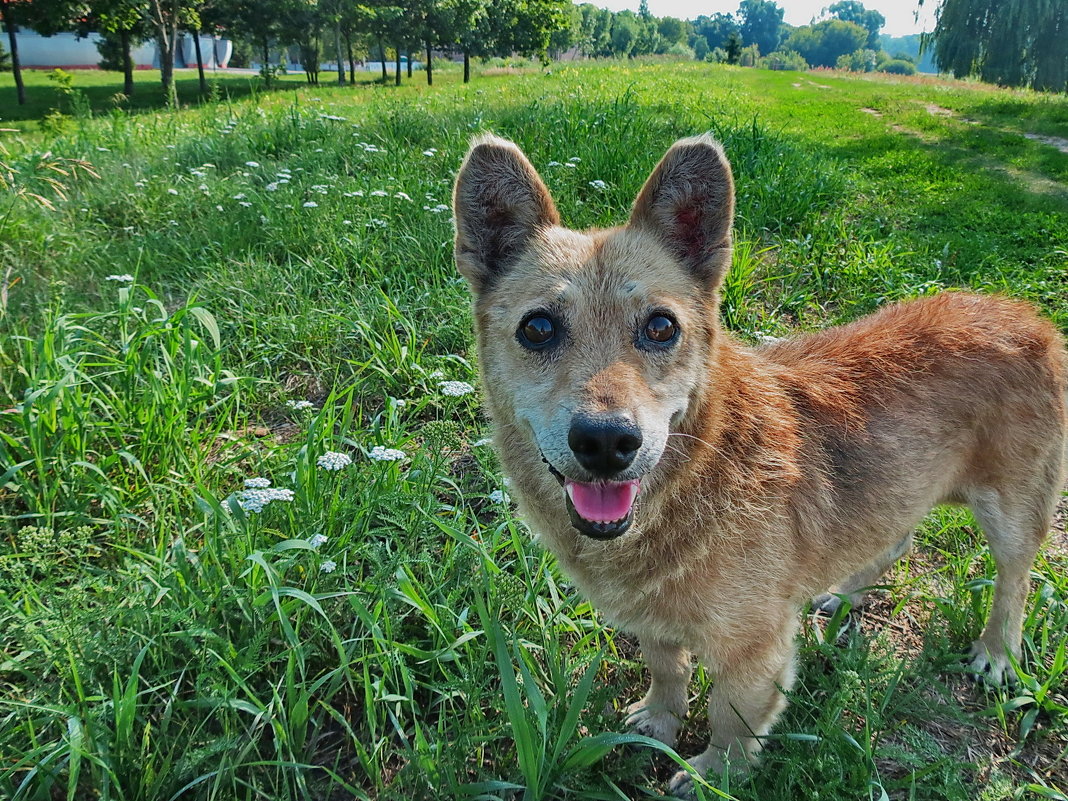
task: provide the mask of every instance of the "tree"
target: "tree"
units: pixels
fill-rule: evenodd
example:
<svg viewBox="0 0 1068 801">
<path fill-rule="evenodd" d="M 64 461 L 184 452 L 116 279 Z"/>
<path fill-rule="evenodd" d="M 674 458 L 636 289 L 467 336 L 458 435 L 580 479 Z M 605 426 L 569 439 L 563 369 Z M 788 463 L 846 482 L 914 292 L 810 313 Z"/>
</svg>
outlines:
<svg viewBox="0 0 1068 801">
<path fill-rule="evenodd" d="M 840 20 L 854 23 L 863 27 L 868 31 L 868 37 L 864 47 L 871 49 L 878 49 L 879 33 L 886 21 L 884 16 L 876 10 L 867 10 L 859 0 L 839 0 L 826 9 L 827 13 Z"/>
<path fill-rule="evenodd" d="M 660 19 L 657 28 L 659 33 L 669 45 L 686 41 L 690 30 L 690 25 L 686 22 L 680 19 L 672 17 L 664 17 Z"/>
<path fill-rule="evenodd" d="M 624 10 L 614 15 L 611 31 L 611 45 L 613 54 L 617 56 L 631 56 L 640 36 L 640 21 L 632 12 Z"/>
<path fill-rule="evenodd" d="M 740 31 L 744 44 L 749 45 L 756 44 L 762 53 L 771 53 L 777 49 L 779 42 L 779 27 L 783 20 L 784 10 L 771 0 L 742 0 L 738 12 L 741 21 Z"/>
<path fill-rule="evenodd" d="M 25 91 L 18 54 L 18 50 L 16 34 L 16 23 L 17 11 L 13 0 L 0 0 L 0 18 L 8 35 L 10 60 L 16 86 L 17 101 L 20 105 L 24 105 L 26 101 Z"/>
<path fill-rule="evenodd" d="M 731 33 L 738 33 L 740 27 L 731 14 L 717 13 L 711 16 L 699 16 L 692 23 L 696 37 L 701 37 L 705 40 L 709 50 L 726 47 L 727 40 Z"/>
<path fill-rule="evenodd" d="M 811 66 L 834 67 L 840 57 L 863 48 L 868 37 L 868 31 L 855 23 L 834 19 L 828 19 L 811 26 L 802 26 L 794 30 L 784 44 L 784 48 L 800 53 Z"/>
<path fill-rule="evenodd" d="M 941 0 L 935 29 L 931 35 L 935 48 L 935 58 L 940 70 L 953 72 L 955 76 L 977 75 L 984 81 L 1011 86 L 1029 86 L 1034 89 L 1068 92 L 1068 4 L 1061 0 Z"/>
</svg>

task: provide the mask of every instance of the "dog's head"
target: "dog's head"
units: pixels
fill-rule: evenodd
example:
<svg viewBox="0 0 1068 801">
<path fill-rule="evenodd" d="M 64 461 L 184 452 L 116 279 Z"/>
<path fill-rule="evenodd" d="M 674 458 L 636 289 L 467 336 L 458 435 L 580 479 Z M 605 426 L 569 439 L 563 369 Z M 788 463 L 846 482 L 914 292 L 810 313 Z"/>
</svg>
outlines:
<svg viewBox="0 0 1068 801">
<path fill-rule="evenodd" d="M 654 481 L 669 439 L 699 399 L 706 383 L 705 370 L 716 333 L 717 290 L 730 261 L 734 193 L 730 167 L 719 145 L 708 136 L 681 140 L 669 149 L 638 194 L 628 223 L 616 229 L 579 232 L 563 228 L 549 191 L 520 149 L 509 141 L 486 135 L 476 138 L 459 172 L 454 191 L 455 262 L 473 291 L 483 384 L 495 421 L 521 437 L 510 437 L 529 462 L 535 448 L 564 489 L 561 498 L 577 531 L 600 540 L 617 537 L 628 529 L 642 484 Z"/>
</svg>

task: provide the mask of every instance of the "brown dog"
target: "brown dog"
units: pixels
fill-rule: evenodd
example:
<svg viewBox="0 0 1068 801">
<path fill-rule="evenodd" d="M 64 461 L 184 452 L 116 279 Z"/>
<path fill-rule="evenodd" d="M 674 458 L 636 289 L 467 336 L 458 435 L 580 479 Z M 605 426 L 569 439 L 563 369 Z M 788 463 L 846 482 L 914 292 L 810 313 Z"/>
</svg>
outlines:
<svg viewBox="0 0 1068 801">
<path fill-rule="evenodd" d="M 991 615 L 973 650 L 972 668 L 999 682 L 1019 648 L 1030 566 L 1048 530 L 1062 480 L 1068 424 L 1066 358 L 1062 337 L 1028 305 L 1003 298 L 951 293 L 890 307 L 856 323 L 760 348 L 745 347 L 721 330 L 717 292 L 730 263 L 734 184 L 721 147 L 708 136 L 681 140 L 669 150 L 639 193 L 626 226 L 580 233 L 561 227 L 551 196 L 530 163 L 512 142 L 484 135 L 473 142 L 455 185 L 456 264 L 472 288 L 483 389 L 496 429 L 496 445 L 525 519 L 580 588 L 613 623 L 638 635 L 653 678 L 648 695 L 628 709 L 630 727 L 673 745 L 686 711 L 692 653 L 703 660 L 715 678 L 708 702 L 711 745 L 689 762 L 698 773 L 754 758 L 785 703 L 782 690 L 791 687 L 799 608 L 830 587 L 858 598 L 911 544 L 912 530 L 936 504 L 967 504 L 989 537 L 998 572 Z M 676 794 L 689 790 L 689 775 L 680 771 L 670 785 Z"/>
</svg>

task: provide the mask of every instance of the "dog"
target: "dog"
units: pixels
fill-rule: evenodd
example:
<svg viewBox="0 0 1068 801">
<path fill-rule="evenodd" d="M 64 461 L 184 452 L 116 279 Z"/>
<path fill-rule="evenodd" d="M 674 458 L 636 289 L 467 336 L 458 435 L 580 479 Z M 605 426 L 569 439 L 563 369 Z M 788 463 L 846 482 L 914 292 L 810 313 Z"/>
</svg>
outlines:
<svg viewBox="0 0 1068 801">
<path fill-rule="evenodd" d="M 731 168 L 720 145 L 706 135 L 673 144 L 640 190 L 625 226 L 580 232 L 562 227 L 552 197 L 536 171 L 515 143 L 488 134 L 474 139 L 454 183 L 455 263 L 471 288 L 481 382 L 500 457 L 522 517 L 575 583 L 612 624 L 637 635 L 652 678 L 646 697 L 626 709 L 629 729 L 673 746 L 686 712 L 692 654 L 715 676 L 708 700 L 709 748 L 687 761 L 697 775 L 753 761 L 786 702 L 784 692 L 792 687 L 799 612 L 810 601 L 832 606 L 840 593 L 855 602 L 911 546 L 913 529 L 936 504 L 967 504 L 987 535 L 998 572 L 989 620 L 970 654 L 971 669 L 997 683 L 1021 656 L 1022 623 L 1032 563 L 1048 531 L 1064 476 L 1068 422 L 1067 358 L 1061 334 L 1025 303 L 1005 298 L 953 292 L 894 305 L 853 323 L 761 347 L 746 347 L 723 330 L 718 319 L 719 289 L 731 261 L 734 190 Z M 676 796 L 693 793 L 690 774 L 680 770 L 668 787 Z"/>
</svg>

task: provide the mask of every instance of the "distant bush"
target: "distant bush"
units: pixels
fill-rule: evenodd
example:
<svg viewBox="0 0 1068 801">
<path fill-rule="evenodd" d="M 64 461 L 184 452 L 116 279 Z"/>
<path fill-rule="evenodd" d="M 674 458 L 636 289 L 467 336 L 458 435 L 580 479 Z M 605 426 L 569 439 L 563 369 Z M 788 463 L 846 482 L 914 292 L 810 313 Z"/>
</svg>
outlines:
<svg viewBox="0 0 1068 801">
<path fill-rule="evenodd" d="M 880 63 L 877 68 L 881 72 L 904 75 L 914 75 L 916 72 L 916 66 L 911 62 L 898 59 L 892 59 Z"/>
<path fill-rule="evenodd" d="M 705 60 L 709 53 L 709 49 L 707 39 L 701 35 L 694 38 L 694 56 L 696 60 L 703 61 Z"/>
<path fill-rule="evenodd" d="M 667 51 L 667 55 L 674 56 L 691 60 L 696 59 L 695 50 L 684 43 L 680 42 L 676 42 L 669 47 Z"/>
<path fill-rule="evenodd" d="M 757 61 L 760 57 L 759 49 L 756 43 L 743 48 L 740 53 L 739 58 L 737 63 L 742 66 L 755 66 Z"/>
<path fill-rule="evenodd" d="M 809 65 L 801 55 L 795 51 L 789 50 L 783 50 L 774 52 L 757 60 L 756 66 L 766 69 L 777 70 L 798 70 L 802 71 L 807 70 Z"/>
<path fill-rule="evenodd" d="M 870 49 L 860 49 L 851 53 L 845 54 L 838 58 L 835 65 L 836 69 L 854 72 L 869 72 L 874 70 L 879 60 L 879 53 Z"/>
<path fill-rule="evenodd" d="M 0 44 L 0 72 L 12 71 L 12 66 L 9 57 L 1 42 Z"/>
<path fill-rule="evenodd" d="M 705 61 L 712 63 L 726 63 L 728 59 L 728 55 L 726 50 L 717 46 L 705 56 Z"/>
</svg>

